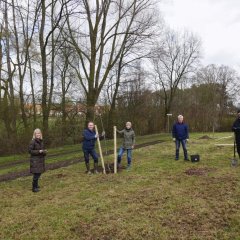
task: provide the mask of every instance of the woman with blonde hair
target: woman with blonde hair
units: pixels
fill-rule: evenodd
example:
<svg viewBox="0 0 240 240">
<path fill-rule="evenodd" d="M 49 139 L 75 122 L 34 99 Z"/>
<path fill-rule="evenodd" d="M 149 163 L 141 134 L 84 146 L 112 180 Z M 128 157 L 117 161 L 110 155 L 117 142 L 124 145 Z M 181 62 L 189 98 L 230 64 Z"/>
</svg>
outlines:
<svg viewBox="0 0 240 240">
<path fill-rule="evenodd" d="M 34 192 L 39 192 L 39 188 L 38 181 L 41 175 L 45 170 L 45 158 L 47 151 L 44 147 L 42 133 L 40 129 L 35 129 L 33 133 L 33 137 L 31 142 L 29 146 L 29 154 L 31 155 L 30 160 L 30 173 L 34 174 L 33 175 L 32 190 Z"/>
<path fill-rule="evenodd" d="M 127 153 L 127 161 L 128 165 L 127 166 L 127 170 L 129 170 L 131 169 L 132 157 L 132 150 L 134 149 L 135 141 L 135 134 L 133 129 L 132 128 L 132 123 L 130 122 L 126 122 L 125 128 L 122 130 L 121 131 L 117 130 L 118 133 L 123 135 L 123 141 L 122 145 L 119 150 L 118 157 L 118 168 L 120 168 L 121 164 L 122 156 L 126 149 Z"/>
</svg>

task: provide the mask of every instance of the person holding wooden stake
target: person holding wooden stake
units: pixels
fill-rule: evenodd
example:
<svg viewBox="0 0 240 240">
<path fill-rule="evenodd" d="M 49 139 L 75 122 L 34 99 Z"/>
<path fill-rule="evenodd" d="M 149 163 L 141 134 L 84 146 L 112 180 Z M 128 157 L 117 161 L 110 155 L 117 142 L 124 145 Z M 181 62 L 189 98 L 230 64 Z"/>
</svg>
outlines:
<svg viewBox="0 0 240 240">
<path fill-rule="evenodd" d="M 84 129 L 83 134 L 83 141 L 82 146 L 87 172 L 85 173 L 90 174 L 91 174 L 90 167 L 90 161 L 89 157 L 91 156 L 93 158 L 94 162 L 94 171 L 97 175 L 98 171 L 98 156 L 95 150 L 95 144 L 98 137 L 102 140 L 105 135 L 105 134 L 104 130 L 101 135 L 102 136 L 99 136 L 96 134 L 94 122 L 90 121 L 86 129 Z"/>
<path fill-rule="evenodd" d="M 118 133 L 123 135 L 123 143 L 119 150 L 118 155 L 117 162 L 118 160 L 118 168 L 120 168 L 122 156 L 126 149 L 127 153 L 127 161 L 128 165 L 127 166 L 127 170 L 129 170 L 131 169 L 132 157 L 132 150 L 134 149 L 135 141 L 135 134 L 133 129 L 132 128 L 132 124 L 131 122 L 127 122 L 126 125 L 126 127 L 122 130 L 121 131 L 117 130 Z"/>
</svg>

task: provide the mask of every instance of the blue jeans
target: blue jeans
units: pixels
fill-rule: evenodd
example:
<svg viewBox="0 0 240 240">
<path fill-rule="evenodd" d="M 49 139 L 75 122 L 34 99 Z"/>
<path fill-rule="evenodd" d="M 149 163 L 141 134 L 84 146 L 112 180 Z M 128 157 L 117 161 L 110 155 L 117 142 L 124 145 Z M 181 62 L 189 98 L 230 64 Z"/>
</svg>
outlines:
<svg viewBox="0 0 240 240">
<path fill-rule="evenodd" d="M 188 159 L 187 146 L 187 142 L 186 140 L 182 140 L 176 139 L 176 159 L 179 159 L 179 154 L 180 146 L 181 144 L 183 149 L 184 155 L 184 159 Z"/>
<path fill-rule="evenodd" d="M 132 155 L 132 149 L 128 149 L 124 149 L 122 146 L 119 150 L 118 155 L 118 164 L 122 163 L 121 162 L 122 156 L 125 151 L 126 150 L 127 152 L 127 159 L 128 165 L 131 165 Z"/>
<path fill-rule="evenodd" d="M 83 150 L 85 162 L 86 163 L 88 164 L 89 162 L 89 155 L 91 155 L 92 159 L 93 157 L 94 163 L 98 163 L 98 156 L 95 150 L 93 149 L 90 150 L 84 149 Z"/>
</svg>

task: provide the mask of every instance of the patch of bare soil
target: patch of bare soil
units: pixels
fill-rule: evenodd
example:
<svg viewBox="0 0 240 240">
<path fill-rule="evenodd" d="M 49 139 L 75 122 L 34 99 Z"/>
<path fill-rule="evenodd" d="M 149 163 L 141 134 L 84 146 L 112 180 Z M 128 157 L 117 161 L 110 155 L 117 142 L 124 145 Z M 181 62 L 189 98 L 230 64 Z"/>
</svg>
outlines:
<svg viewBox="0 0 240 240">
<path fill-rule="evenodd" d="M 200 136 L 199 140 L 208 140 L 213 139 L 207 135 L 205 135 L 201 137 Z"/>
<path fill-rule="evenodd" d="M 67 176 L 68 175 L 64 174 L 60 173 L 61 174 L 57 174 L 56 177 L 59 178 L 63 178 Z"/>
<path fill-rule="evenodd" d="M 191 168 L 187 170 L 186 169 L 185 174 L 186 174 L 190 176 L 195 176 L 193 175 L 198 176 L 206 175 L 210 172 L 212 172 L 216 170 L 213 168 Z"/>
<path fill-rule="evenodd" d="M 80 159 L 74 159 L 57 162 L 46 164 L 46 170 L 54 170 L 60 168 L 65 167 L 82 162 L 85 160 L 82 158 Z M 22 170 L 24 171 L 15 172 L 11 172 L 6 174 L 0 175 L 0 182 L 12 180 L 22 177 L 28 176 L 32 174 L 29 173 L 29 170 Z M 153 141 L 140 144 L 136 145 L 135 149 L 137 149 L 153 145 L 165 142 L 161 140 L 155 140 L 157 141 Z M 106 173 L 113 173 L 113 166 L 110 165 L 110 171 L 106 165 Z M 114 151 L 109 151 L 107 155 L 106 153 L 105 156 L 111 155 L 113 152 Z M 102 167 L 99 167 L 99 172 L 102 172 Z M 126 169 L 123 167 L 122 167 L 118 170 L 121 171 L 122 169 Z M 59 156 L 61 155 L 60 153 Z"/>
</svg>

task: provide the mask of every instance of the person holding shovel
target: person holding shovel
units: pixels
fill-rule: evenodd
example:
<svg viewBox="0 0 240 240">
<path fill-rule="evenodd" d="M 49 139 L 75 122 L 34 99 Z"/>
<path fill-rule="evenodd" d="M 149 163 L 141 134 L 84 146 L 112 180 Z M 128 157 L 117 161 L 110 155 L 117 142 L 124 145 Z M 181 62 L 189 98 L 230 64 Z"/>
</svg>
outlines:
<svg viewBox="0 0 240 240">
<path fill-rule="evenodd" d="M 133 129 L 132 128 L 132 124 L 131 122 L 127 122 L 125 128 L 122 130 L 121 131 L 117 130 L 118 133 L 123 135 L 123 143 L 119 150 L 118 157 L 117 162 L 118 160 L 118 168 L 120 168 L 122 156 L 126 149 L 127 153 L 127 161 L 128 165 L 127 166 L 127 170 L 129 170 L 131 169 L 132 157 L 132 150 L 134 149 L 135 141 L 135 134 Z"/>
<path fill-rule="evenodd" d="M 93 158 L 94 162 L 94 171 L 97 175 L 98 171 L 98 156 L 95 150 L 95 143 L 98 137 L 99 137 L 101 141 L 104 138 L 105 134 L 104 130 L 100 136 L 96 135 L 95 126 L 94 124 L 91 120 L 88 124 L 86 129 L 84 129 L 83 134 L 83 140 L 82 147 L 84 155 L 85 162 L 87 171 L 86 172 L 87 174 L 91 174 L 90 167 L 89 156 L 91 156 Z"/>
<path fill-rule="evenodd" d="M 240 159 L 240 110 L 238 110 L 237 113 L 237 118 L 234 122 L 232 127 L 232 131 L 233 131 L 235 135 L 235 139 L 237 147 L 237 151 Z"/>
<path fill-rule="evenodd" d="M 181 144 L 183 149 L 184 155 L 184 159 L 185 161 L 189 161 L 188 156 L 187 147 L 187 143 L 189 140 L 189 134 L 188 125 L 184 123 L 184 117 L 181 115 L 179 115 L 176 123 L 173 125 L 172 132 L 173 141 L 175 142 L 176 147 L 176 151 L 175 160 L 179 160 L 179 154 L 180 146 Z"/>
</svg>

